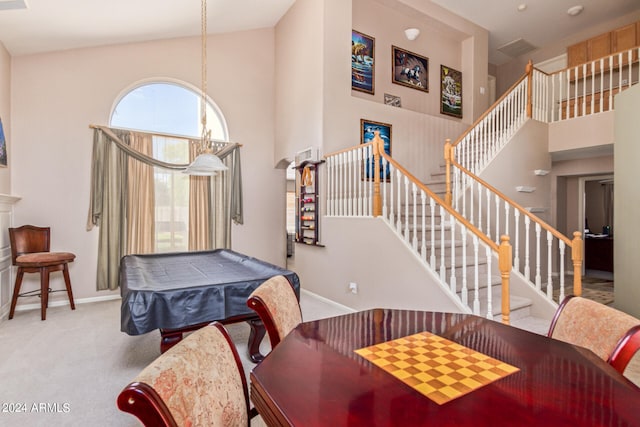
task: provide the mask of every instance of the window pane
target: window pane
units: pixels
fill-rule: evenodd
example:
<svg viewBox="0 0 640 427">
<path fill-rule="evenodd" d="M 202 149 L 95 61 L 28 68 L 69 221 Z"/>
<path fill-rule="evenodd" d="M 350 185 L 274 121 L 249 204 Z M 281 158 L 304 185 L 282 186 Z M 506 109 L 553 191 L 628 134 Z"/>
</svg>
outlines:
<svg viewBox="0 0 640 427">
<path fill-rule="evenodd" d="M 200 94 L 178 84 L 157 82 L 143 85 L 130 91 L 119 101 L 112 114 L 110 126 L 158 133 L 184 136 L 201 137 L 201 105 Z M 155 190 L 156 252 L 181 251 L 188 250 L 189 202 L 189 177 L 181 173 L 154 167 Z M 153 150 L 155 158 L 166 162 L 184 164 L 189 163 L 189 144 L 183 139 L 153 136 Z M 207 128 L 212 131 L 212 139 L 227 140 L 226 124 L 219 111 L 207 104 Z"/>
</svg>

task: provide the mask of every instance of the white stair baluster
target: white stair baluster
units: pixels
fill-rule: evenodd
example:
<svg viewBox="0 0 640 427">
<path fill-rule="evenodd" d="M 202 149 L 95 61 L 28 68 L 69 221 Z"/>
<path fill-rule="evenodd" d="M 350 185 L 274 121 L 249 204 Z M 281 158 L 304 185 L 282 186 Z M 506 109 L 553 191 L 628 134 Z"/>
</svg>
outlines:
<svg viewBox="0 0 640 427">
<path fill-rule="evenodd" d="M 418 246 L 417 241 L 417 235 L 418 227 L 417 222 L 418 218 L 417 215 L 417 187 L 415 183 L 412 183 L 412 192 L 413 214 L 413 227 L 412 246 L 414 251 L 417 251 Z"/>
<path fill-rule="evenodd" d="M 473 310 L 473 314 L 480 315 L 479 289 L 479 240 L 477 236 L 473 235 L 474 261 L 474 295 Z"/>
<path fill-rule="evenodd" d="M 439 208 L 440 214 L 440 247 L 439 245 L 440 253 L 440 267 L 439 271 L 441 283 L 446 284 L 446 280 L 445 251 L 445 236 L 446 220 L 444 207 L 440 206 Z"/>
<path fill-rule="evenodd" d="M 524 274 L 527 281 L 530 281 L 530 220 L 529 216 L 525 216 L 524 220 L 525 222 L 525 261 Z"/>
<path fill-rule="evenodd" d="M 541 290 L 541 259 L 540 261 L 541 255 L 541 227 L 538 222 L 535 225 L 536 242 L 535 240 L 536 248 L 536 270 L 535 279 L 536 289 Z"/>
<path fill-rule="evenodd" d="M 493 319 L 492 300 L 492 273 L 491 275 L 492 269 L 491 267 L 492 263 L 492 254 L 491 250 L 488 246 L 485 247 L 485 251 L 487 262 L 487 267 L 488 271 L 487 276 L 487 312 L 486 317 L 489 319 Z"/>
<path fill-rule="evenodd" d="M 559 274 L 560 278 L 559 300 L 555 302 L 559 303 L 563 301 L 565 297 L 565 243 L 563 240 L 559 240 L 560 270 Z"/>
<path fill-rule="evenodd" d="M 547 290 L 547 295 L 548 299 L 553 299 L 553 293 L 552 272 L 552 250 L 553 236 L 551 232 L 547 230 Z"/>
</svg>

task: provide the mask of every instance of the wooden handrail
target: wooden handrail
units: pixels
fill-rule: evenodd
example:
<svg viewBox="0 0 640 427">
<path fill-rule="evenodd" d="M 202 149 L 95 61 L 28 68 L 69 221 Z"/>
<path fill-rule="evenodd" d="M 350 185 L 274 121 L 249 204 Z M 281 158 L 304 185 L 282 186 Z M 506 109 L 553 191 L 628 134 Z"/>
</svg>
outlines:
<svg viewBox="0 0 640 427">
<path fill-rule="evenodd" d="M 325 160 L 329 158 L 330 157 L 356 150 L 364 147 L 371 146 L 373 145 L 373 141 L 369 141 L 371 142 L 364 143 L 357 146 L 345 148 L 325 155 L 323 156 Z"/>
<path fill-rule="evenodd" d="M 438 202 L 449 214 L 453 216 L 468 229 L 472 231 L 475 235 L 497 253 L 499 249 L 498 245 L 490 239 L 476 227 L 451 207 L 447 205 L 445 201 L 422 183 L 414 176 L 383 151 L 380 155 L 383 157 L 398 170 L 404 174 L 410 181 Z"/>
<path fill-rule="evenodd" d="M 529 217 L 533 221 L 539 224 L 543 229 L 552 233 L 552 235 L 559 239 L 564 241 L 567 245 L 572 246 L 572 240 L 565 236 L 554 228 L 538 217 L 532 214 L 503 193 L 465 168 L 455 160 L 452 160 L 451 163 L 462 172 L 488 189 L 510 204 L 513 208 L 518 210 L 524 215 Z M 445 178 L 450 181 L 450 175 Z"/>
</svg>

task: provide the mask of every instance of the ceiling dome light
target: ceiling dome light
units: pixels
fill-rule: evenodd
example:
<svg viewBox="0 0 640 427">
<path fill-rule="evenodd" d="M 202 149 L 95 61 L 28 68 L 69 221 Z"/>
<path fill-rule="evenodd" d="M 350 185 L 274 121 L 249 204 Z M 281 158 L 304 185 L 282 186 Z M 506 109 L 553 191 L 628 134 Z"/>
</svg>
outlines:
<svg viewBox="0 0 640 427">
<path fill-rule="evenodd" d="M 584 9 L 585 8 L 581 5 L 577 5 L 572 7 L 567 10 L 568 15 L 572 16 L 576 16 L 580 14 Z"/>
<path fill-rule="evenodd" d="M 416 39 L 420 33 L 420 30 L 416 28 L 408 28 L 404 31 L 405 33 L 405 35 L 408 40 L 412 41 Z"/>
<path fill-rule="evenodd" d="M 520 4 L 517 8 L 517 10 L 521 12 L 527 9 L 527 4 L 524 3 Z"/>
</svg>

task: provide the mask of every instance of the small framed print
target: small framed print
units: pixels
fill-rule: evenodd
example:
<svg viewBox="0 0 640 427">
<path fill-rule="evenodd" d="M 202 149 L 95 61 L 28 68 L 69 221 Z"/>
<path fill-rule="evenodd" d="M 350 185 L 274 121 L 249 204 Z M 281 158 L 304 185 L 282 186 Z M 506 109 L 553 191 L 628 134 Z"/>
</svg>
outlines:
<svg viewBox="0 0 640 427">
<path fill-rule="evenodd" d="M 352 89 L 372 94 L 374 94 L 375 88 L 375 39 L 358 31 L 352 30 Z"/>
<path fill-rule="evenodd" d="M 422 56 L 408 51 L 392 45 L 392 82 L 401 85 L 425 92 L 429 92 L 428 81 L 428 58 Z"/>
<path fill-rule="evenodd" d="M 385 93 L 384 96 L 384 104 L 396 107 L 401 107 L 401 98 L 398 96 L 393 95 Z"/>
<path fill-rule="evenodd" d="M 446 66 L 440 65 L 441 70 L 440 74 L 441 78 L 441 106 L 440 110 L 441 114 L 449 115 L 458 118 L 462 118 L 462 76 L 461 72 Z"/>
</svg>

